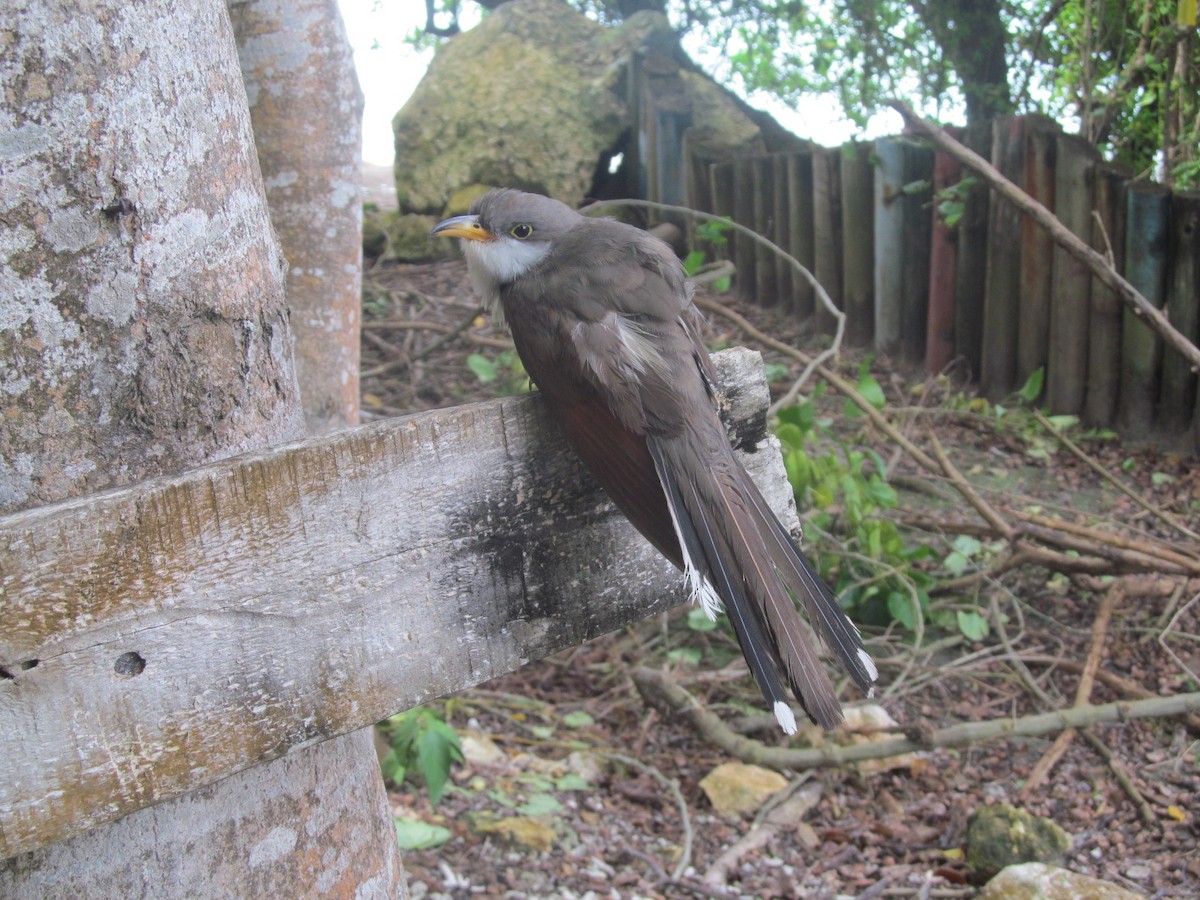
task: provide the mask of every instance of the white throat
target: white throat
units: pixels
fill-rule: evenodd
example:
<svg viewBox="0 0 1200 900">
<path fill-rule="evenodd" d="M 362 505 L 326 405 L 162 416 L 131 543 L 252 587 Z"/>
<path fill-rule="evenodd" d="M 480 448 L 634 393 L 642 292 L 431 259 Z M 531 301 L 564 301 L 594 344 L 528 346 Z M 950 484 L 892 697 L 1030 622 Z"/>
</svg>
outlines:
<svg viewBox="0 0 1200 900">
<path fill-rule="evenodd" d="M 504 236 L 490 241 L 479 241 L 463 239 L 461 243 L 467 260 L 469 273 L 476 288 L 482 295 L 491 299 L 497 295 L 499 286 L 517 279 L 545 259 L 550 250 L 549 242 L 521 242 Z"/>
</svg>

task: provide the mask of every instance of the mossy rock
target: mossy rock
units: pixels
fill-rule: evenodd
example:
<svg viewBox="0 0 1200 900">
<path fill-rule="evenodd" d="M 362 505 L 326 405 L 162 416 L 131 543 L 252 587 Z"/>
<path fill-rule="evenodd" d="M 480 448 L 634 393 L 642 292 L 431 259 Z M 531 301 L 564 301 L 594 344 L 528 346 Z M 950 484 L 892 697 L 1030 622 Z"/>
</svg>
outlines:
<svg viewBox="0 0 1200 900">
<path fill-rule="evenodd" d="M 977 876 L 984 879 L 990 878 L 1007 866 L 1030 862 L 1050 862 L 1060 859 L 1071 847 L 1071 838 L 1062 828 L 1049 819 L 1036 817 L 1025 811 L 1005 804 L 977 809 L 969 818 L 967 863 Z"/>
</svg>

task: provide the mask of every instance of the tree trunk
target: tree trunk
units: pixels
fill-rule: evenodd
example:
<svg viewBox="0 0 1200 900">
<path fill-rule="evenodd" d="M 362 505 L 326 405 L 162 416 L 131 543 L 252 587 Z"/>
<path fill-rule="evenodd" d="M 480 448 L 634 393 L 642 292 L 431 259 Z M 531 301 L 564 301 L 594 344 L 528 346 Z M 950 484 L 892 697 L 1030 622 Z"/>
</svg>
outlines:
<svg viewBox="0 0 1200 900">
<path fill-rule="evenodd" d="M 3 13 L 0 76 L 8 122 L 2 190 L 6 205 L 0 274 L 7 296 L 0 319 L 4 390 L 16 401 L 0 424 L 0 509 L 12 512 L 146 478 L 302 436 L 304 430 L 283 289 L 283 263 L 268 217 L 228 15 L 221 0 L 96 2 L 84 17 L 64 0 L 33 0 Z M 319 745 L 62 842 L 0 861 L 0 895 L 8 897 L 91 895 L 156 897 L 341 895 L 394 896 L 403 889 L 394 837 L 368 734 L 360 733 Z M 88 729 L 88 710 L 79 708 L 73 728 Z"/>
<path fill-rule="evenodd" d="M 295 343 L 296 367 L 308 433 L 317 434 L 358 423 L 362 229 L 361 124 L 363 101 L 341 17 L 335 0 L 293 0 L 283 3 L 260 0 L 232 0 L 229 5 L 249 102 L 257 153 L 264 179 L 270 214 L 288 263 L 287 294 Z"/>
<path fill-rule="evenodd" d="M 1001 17 L 1002 4 L 995 0 L 931 0 L 924 4 L 912 4 L 944 49 L 961 82 L 967 106 L 967 121 L 969 125 L 983 122 L 996 116 L 1012 112 L 1013 107 L 1008 80 L 1006 53 L 1008 35 Z"/>
</svg>

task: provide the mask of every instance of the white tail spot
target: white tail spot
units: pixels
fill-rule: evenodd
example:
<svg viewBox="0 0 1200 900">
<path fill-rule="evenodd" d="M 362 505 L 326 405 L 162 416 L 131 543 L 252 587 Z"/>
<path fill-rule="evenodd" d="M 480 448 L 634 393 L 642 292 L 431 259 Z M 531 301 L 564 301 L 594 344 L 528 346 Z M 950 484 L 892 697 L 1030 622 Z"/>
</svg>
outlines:
<svg viewBox="0 0 1200 900">
<path fill-rule="evenodd" d="M 793 712 L 789 706 L 784 701 L 775 701 L 773 708 L 773 712 L 783 731 L 788 735 L 794 735 L 797 731 L 797 723 Z"/>
</svg>

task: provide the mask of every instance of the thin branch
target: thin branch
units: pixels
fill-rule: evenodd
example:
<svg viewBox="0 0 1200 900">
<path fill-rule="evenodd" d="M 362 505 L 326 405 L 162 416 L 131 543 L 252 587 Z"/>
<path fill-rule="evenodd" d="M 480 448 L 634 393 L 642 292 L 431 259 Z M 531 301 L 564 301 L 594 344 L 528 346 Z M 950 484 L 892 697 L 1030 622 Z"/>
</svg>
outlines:
<svg viewBox="0 0 1200 900">
<path fill-rule="evenodd" d="M 706 710 L 685 690 L 660 672 L 638 667 L 631 675 L 647 702 L 665 705 L 674 714 L 683 717 L 700 735 L 726 753 L 742 761 L 778 769 L 803 769 L 821 767 L 836 767 L 863 760 L 885 758 L 937 748 L 961 747 L 1007 737 L 1039 737 L 1071 727 L 1079 728 L 1097 724 L 1155 717 L 1165 718 L 1200 711 L 1200 693 L 1181 694 L 1138 701 L 1093 705 L 1028 716 L 962 723 L 922 733 L 920 740 L 907 737 L 847 746 L 828 745 L 823 747 L 799 749 L 769 746 L 736 734 L 716 715 Z"/>
<path fill-rule="evenodd" d="M 693 833 L 687 803 L 676 781 L 668 778 L 656 768 L 636 758 L 612 751 L 596 750 L 597 755 L 616 761 L 650 775 L 671 794 L 679 811 L 680 821 L 683 832 L 683 845 L 680 857 L 671 876 L 672 880 L 680 879 L 691 864 Z"/>
<path fill-rule="evenodd" d="M 1114 609 L 1124 596 L 1124 592 L 1119 582 L 1113 584 L 1103 597 L 1093 623 L 1091 641 L 1076 693 L 1075 708 L 1086 705 L 1089 701 L 1099 666 L 1105 639 Z M 1072 728 L 1062 731 L 1034 767 L 1021 792 L 1022 799 L 1026 799 L 1041 786 L 1054 767 L 1066 752 L 1077 733 L 1077 729 Z"/>
</svg>

